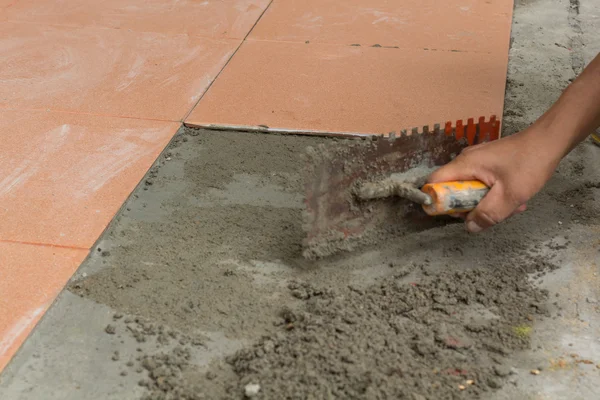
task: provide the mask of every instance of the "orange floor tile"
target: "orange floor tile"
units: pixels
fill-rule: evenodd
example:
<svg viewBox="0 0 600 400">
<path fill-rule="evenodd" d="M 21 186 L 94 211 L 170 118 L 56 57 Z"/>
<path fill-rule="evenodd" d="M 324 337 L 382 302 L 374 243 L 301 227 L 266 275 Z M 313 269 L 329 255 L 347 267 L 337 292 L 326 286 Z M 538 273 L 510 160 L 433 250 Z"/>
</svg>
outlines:
<svg viewBox="0 0 600 400">
<path fill-rule="evenodd" d="M 0 0 L 0 11 L 2 11 L 14 5 L 15 5 L 18 0 Z"/>
<path fill-rule="evenodd" d="M 42 246 L 4 243 L 0 241 L 0 371 L 6 365 L 46 310 L 51 304 L 70 277 L 87 255 L 87 250 L 64 249 L 47 246 Z"/>
<path fill-rule="evenodd" d="M 9 23 L 0 24 L 0 108 L 57 110 L 174 121 L 181 120 L 191 109 L 228 60 L 241 41 L 235 39 L 219 40 L 183 35 L 169 35 L 154 33 L 143 33 L 114 29 L 56 27 L 27 23 Z"/>
<path fill-rule="evenodd" d="M 50 112 L 0 111 L 0 221 L 0 240 L 30 243 L 41 243 L 82 248 L 91 247 L 129 195 L 167 144 L 178 128 L 178 123 L 139 120 Z"/>
<path fill-rule="evenodd" d="M 270 0 L 241 0 L 231 1 L 209 0 L 202 1 L 192 0 L 169 1 L 159 0 L 106 0 L 102 1 L 86 0 L 20 0 L 6 13 L 9 20 L 79 27 L 94 26 L 148 32 L 196 35 L 215 38 L 234 38 L 243 39 L 269 4 Z"/>
<path fill-rule="evenodd" d="M 505 49 L 510 33 L 512 9 L 512 2 L 503 0 L 489 0 L 485 1 L 471 0 L 410 0 L 406 1 L 372 0 L 368 1 L 362 0 L 291 0 L 287 1 L 275 0 L 250 35 L 249 39 L 301 42 L 305 41 L 346 45 L 359 44 L 366 46 L 378 45 L 417 49 L 427 48 L 434 49 L 479 51 L 497 51 Z"/>
<path fill-rule="evenodd" d="M 311 44 L 246 41 L 186 121 L 194 125 L 216 124 L 233 125 L 266 125 L 270 128 L 338 132 L 385 133 L 408 127 L 474 116 L 495 114 L 502 115 L 507 61 L 507 48 L 492 54 L 357 47 Z"/>
</svg>

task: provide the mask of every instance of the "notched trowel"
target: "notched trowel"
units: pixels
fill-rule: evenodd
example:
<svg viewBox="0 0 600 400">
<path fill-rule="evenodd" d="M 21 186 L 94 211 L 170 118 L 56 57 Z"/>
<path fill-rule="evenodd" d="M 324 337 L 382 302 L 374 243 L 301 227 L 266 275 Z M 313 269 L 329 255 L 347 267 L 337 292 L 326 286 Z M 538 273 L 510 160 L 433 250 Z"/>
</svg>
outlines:
<svg viewBox="0 0 600 400">
<path fill-rule="evenodd" d="M 402 131 L 400 135 L 376 136 L 365 138 L 350 138 L 308 149 L 305 156 L 307 161 L 306 191 L 304 225 L 307 236 L 303 244 L 303 256 L 309 259 L 318 259 L 367 245 L 383 242 L 390 238 L 439 226 L 456 219 L 442 216 L 472 210 L 489 190 L 479 181 L 426 184 L 427 177 L 437 168 L 449 162 L 467 146 L 499 139 L 499 123 L 493 115 L 487 123 L 482 116 L 477 123 L 471 118 L 465 125 L 459 120 L 454 126 L 448 121 L 442 130 L 437 123 L 431 131 L 427 125 L 421 130 Z"/>
</svg>

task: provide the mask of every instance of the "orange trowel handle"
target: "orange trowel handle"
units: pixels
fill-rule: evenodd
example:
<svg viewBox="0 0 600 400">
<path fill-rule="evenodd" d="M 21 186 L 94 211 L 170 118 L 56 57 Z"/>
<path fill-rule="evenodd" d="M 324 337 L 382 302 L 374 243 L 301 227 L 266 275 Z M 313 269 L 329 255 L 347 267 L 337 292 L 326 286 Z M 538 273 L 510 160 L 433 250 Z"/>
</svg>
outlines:
<svg viewBox="0 0 600 400">
<path fill-rule="evenodd" d="M 421 189 L 423 192 L 430 196 L 432 201 L 430 205 L 423 205 L 423 209 L 427 214 L 432 216 L 468 212 L 474 209 L 479 203 L 484 196 L 488 193 L 489 189 L 486 185 L 479 181 L 456 181 L 452 182 L 426 184 Z"/>
</svg>

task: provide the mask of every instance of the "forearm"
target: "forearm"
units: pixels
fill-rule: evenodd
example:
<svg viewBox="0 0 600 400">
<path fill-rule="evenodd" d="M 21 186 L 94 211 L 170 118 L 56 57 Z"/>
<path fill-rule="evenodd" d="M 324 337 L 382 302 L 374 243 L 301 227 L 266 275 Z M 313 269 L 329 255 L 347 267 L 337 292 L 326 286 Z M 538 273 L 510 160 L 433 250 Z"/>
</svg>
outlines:
<svg viewBox="0 0 600 400">
<path fill-rule="evenodd" d="M 560 159 L 567 154 L 597 128 L 600 127 L 600 55 L 597 55 L 593 61 L 588 65 L 580 75 L 563 93 L 559 99 L 532 127 L 531 134 L 541 136 L 535 140 L 542 140 L 550 146 L 553 153 Z"/>
</svg>

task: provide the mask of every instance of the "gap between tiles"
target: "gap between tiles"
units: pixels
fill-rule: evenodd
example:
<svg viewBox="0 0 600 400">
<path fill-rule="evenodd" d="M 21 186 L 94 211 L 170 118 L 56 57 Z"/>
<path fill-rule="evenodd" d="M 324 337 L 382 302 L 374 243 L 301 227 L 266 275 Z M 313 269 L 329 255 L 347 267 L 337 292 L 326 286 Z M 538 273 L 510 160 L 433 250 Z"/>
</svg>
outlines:
<svg viewBox="0 0 600 400">
<path fill-rule="evenodd" d="M 271 0 L 262 12 L 240 43 L 224 65 L 214 78 L 209 84 L 196 102 L 181 120 L 182 123 L 188 118 L 200 102 L 208 92 L 214 83 L 229 64 L 244 43 L 262 18 L 266 12 L 272 4 L 274 0 Z"/>
<path fill-rule="evenodd" d="M 258 42 L 273 43 L 296 44 L 316 45 L 320 46 L 343 47 L 358 47 L 375 48 L 397 50 L 405 51 L 408 50 L 420 50 L 436 52 L 472 53 L 473 54 L 492 54 L 492 51 L 470 50 L 446 49 L 440 48 L 411 47 L 409 46 L 397 46 L 385 45 L 378 43 L 369 44 L 359 43 L 342 44 L 338 43 L 316 41 L 304 40 L 306 41 L 283 40 L 276 40 L 262 39 L 248 38 L 243 40 L 246 42 Z"/>
<path fill-rule="evenodd" d="M 237 125 L 215 124 L 197 124 L 184 122 L 182 126 L 195 129 L 203 129 L 211 131 L 230 131 L 244 133 L 256 133 L 282 135 L 281 134 L 314 136 L 344 138 L 356 138 L 385 137 L 392 133 L 398 132 L 379 133 L 381 134 L 356 132 L 334 131 L 328 131 L 297 129 L 275 128 L 264 125 L 254 126 Z M 413 128 L 423 129 L 425 127 L 404 127 L 408 131 L 412 131 Z M 500 131 L 502 128 L 502 122 L 500 119 Z M 427 125 L 428 129 L 432 125 Z M 441 121 L 439 125 L 443 124 Z"/>
<path fill-rule="evenodd" d="M 214 131 L 231 131 L 243 133 L 245 132 L 250 133 L 277 134 L 304 135 L 312 136 L 335 137 L 363 137 L 380 136 L 386 134 L 380 134 L 353 132 L 341 132 L 300 129 L 274 128 L 263 125 L 254 126 L 246 125 L 207 124 L 197 124 L 184 122 L 183 126 L 191 128 L 211 130 Z"/>
</svg>

